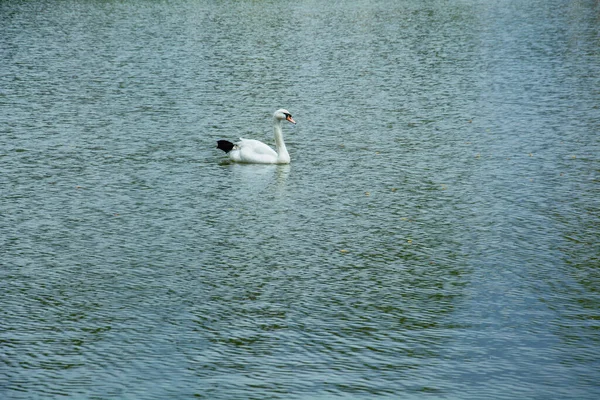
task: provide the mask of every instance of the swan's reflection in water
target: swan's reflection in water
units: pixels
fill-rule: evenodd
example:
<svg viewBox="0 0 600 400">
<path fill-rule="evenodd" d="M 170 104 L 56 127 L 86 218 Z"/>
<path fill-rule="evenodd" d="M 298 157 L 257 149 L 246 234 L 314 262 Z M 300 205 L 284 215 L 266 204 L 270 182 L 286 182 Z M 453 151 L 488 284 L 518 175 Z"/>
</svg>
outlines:
<svg viewBox="0 0 600 400">
<path fill-rule="evenodd" d="M 263 193 L 273 187 L 276 193 L 282 193 L 285 189 L 286 184 L 291 170 L 291 164 L 244 164 L 234 163 L 227 160 L 220 163 L 220 165 L 225 166 L 229 168 L 231 181 L 228 186 L 238 186 L 238 193 L 245 193 L 249 195 L 256 193 Z"/>
<path fill-rule="evenodd" d="M 287 182 L 291 168 L 290 164 L 286 164 L 282 165 L 277 165 L 276 168 L 276 175 L 275 173 L 276 179 L 276 186 L 278 189 L 282 189 L 285 187 L 285 183 Z"/>
</svg>

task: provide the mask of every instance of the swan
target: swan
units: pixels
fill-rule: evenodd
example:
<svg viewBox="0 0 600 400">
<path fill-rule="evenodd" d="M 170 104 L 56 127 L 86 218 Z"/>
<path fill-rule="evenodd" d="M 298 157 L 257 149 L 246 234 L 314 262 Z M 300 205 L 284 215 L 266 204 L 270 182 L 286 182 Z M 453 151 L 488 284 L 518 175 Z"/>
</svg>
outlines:
<svg viewBox="0 0 600 400">
<path fill-rule="evenodd" d="M 234 143 L 226 140 L 217 140 L 217 147 L 225 152 L 232 161 L 242 163 L 267 164 L 290 164 L 290 157 L 285 145 L 282 132 L 282 124 L 284 120 L 288 121 L 293 124 L 296 124 L 289 111 L 285 109 L 278 109 L 273 115 L 273 123 L 275 142 L 275 150 L 264 143 L 257 140 L 240 138 L 238 142 Z"/>
</svg>

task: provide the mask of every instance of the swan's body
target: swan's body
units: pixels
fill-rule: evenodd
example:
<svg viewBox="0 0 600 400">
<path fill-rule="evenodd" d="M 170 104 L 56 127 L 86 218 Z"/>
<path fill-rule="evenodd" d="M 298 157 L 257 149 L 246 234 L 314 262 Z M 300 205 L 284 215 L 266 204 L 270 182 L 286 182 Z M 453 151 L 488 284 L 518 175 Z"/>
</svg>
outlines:
<svg viewBox="0 0 600 400">
<path fill-rule="evenodd" d="M 280 109 L 275 112 L 273 116 L 273 123 L 275 142 L 275 150 L 264 143 L 257 140 L 240 138 L 238 142 L 234 143 L 224 140 L 217 141 L 217 148 L 224 150 L 232 161 L 242 163 L 269 164 L 290 164 L 290 157 L 283 139 L 282 126 L 284 119 L 294 124 L 296 124 L 290 113 L 284 109 Z"/>
</svg>

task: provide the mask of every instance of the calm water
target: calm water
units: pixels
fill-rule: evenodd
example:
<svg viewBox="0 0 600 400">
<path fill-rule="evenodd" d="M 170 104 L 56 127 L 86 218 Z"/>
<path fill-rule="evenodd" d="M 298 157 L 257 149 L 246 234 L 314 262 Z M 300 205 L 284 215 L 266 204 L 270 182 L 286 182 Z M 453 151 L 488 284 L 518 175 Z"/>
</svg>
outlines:
<svg viewBox="0 0 600 400">
<path fill-rule="evenodd" d="M 116 399 L 321 399 L 325 398 L 600 399 L 600 35 L 600 4 L 597 0 L 491 1 L 475 0 L 306 2 L 278 1 L 0 1 L 0 397 L 4 399 L 71 398 Z M 271 114 L 279 107 L 289 108 L 299 125 L 283 127 L 293 164 L 286 166 L 232 165 L 214 148 L 216 139 L 255 138 L 272 143 Z"/>
</svg>

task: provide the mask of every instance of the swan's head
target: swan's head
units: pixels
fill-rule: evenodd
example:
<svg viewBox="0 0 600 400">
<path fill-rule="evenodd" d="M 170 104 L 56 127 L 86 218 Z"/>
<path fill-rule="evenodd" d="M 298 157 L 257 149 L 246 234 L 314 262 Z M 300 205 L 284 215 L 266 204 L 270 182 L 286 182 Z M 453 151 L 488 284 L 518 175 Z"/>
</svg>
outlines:
<svg viewBox="0 0 600 400">
<path fill-rule="evenodd" d="M 290 113 L 290 112 L 285 109 L 278 109 L 274 114 L 274 119 L 279 120 L 286 120 L 290 122 L 291 123 L 296 124 Z"/>
</svg>

